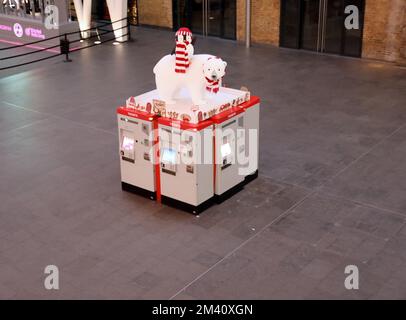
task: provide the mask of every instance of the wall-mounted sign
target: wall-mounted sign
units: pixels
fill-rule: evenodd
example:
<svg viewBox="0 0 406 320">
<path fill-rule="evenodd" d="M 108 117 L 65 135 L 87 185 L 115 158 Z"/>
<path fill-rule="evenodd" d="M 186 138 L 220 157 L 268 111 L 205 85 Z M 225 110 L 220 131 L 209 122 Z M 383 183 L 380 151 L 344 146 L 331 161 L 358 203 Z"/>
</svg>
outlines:
<svg viewBox="0 0 406 320">
<path fill-rule="evenodd" d="M 48 30 L 42 22 L 37 20 L 21 18 L 0 14 L 0 41 L 12 44 L 14 43 L 26 43 L 33 42 L 39 40 L 43 40 L 59 35 L 59 30 L 52 29 Z M 54 45 L 59 44 L 59 38 L 55 38 L 57 39 L 50 40 L 43 43 L 42 47 L 48 47 Z"/>
<path fill-rule="evenodd" d="M 37 39 L 46 39 L 46 34 L 47 30 L 40 24 L 35 24 L 35 21 L 30 22 L 20 21 L 16 22 L 9 19 L 2 18 L 0 14 L 0 38 L 13 38 L 25 40 L 35 41 Z"/>
<path fill-rule="evenodd" d="M 64 0 L 0 0 L 0 14 L 11 16 L 16 16 L 20 18 L 24 18 L 42 21 L 45 22 L 47 18 L 51 15 L 55 15 L 55 11 L 58 11 L 57 19 L 56 24 L 66 24 L 69 20 L 69 16 L 68 1 Z"/>
</svg>

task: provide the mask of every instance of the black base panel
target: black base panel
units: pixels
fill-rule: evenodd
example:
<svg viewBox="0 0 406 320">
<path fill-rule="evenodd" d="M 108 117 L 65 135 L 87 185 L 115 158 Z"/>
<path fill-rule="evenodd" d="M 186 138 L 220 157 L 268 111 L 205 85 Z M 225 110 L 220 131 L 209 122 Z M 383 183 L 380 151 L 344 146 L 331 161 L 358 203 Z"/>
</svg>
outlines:
<svg viewBox="0 0 406 320">
<path fill-rule="evenodd" d="M 214 201 L 218 204 L 220 204 L 226 200 L 230 198 L 237 193 L 242 190 L 245 184 L 245 180 L 243 181 L 231 188 L 220 195 L 214 195 Z"/>
<path fill-rule="evenodd" d="M 258 170 L 256 170 L 256 172 L 250 175 L 246 176 L 244 180 L 235 186 L 220 195 L 215 195 L 214 197 L 214 201 L 218 204 L 220 204 L 234 195 L 243 189 L 245 185 L 254 180 L 258 177 Z"/>
<path fill-rule="evenodd" d="M 152 200 L 156 200 L 156 192 L 153 192 L 136 186 L 123 182 L 122 183 L 122 190 L 136 194 L 137 194 Z"/>
<path fill-rule="evenodd" d="M 197 215 L 205 210 L 210 207 L 213 203 L 212 198 L 209 199 L 197 206 L 192 205 L 172 198 L 165 196 L 161 195 L 161 203 L 164 204 L 168 205 L 175 208 Z"/>
<path fill-rule="evenodd" d="M 256 179 L 258 176 L 258 170 L 256 170 L 253 174 L 246 176 L 244 181 L 245 183 L 246 184 L 247 184 L 252 181 Z"/>
<path fill-rule="evenodd" d="M 209 199 L 197 206 L 194 206 L 178 200 L 165 196 L 161 195 L 161 202 L 172 207 L 177 208 L 190 213 L 197 215 L 201 213 L 208 208 L 214 203 L 219 204 L 223 202 L 231 197 L 243 189 L 245 185 L 254 180 L 258 177 L 258 170 L 252 174 L 245 177 L 244 181 L 225 192 L 221 195 L 214 195 L 214 198 Z M 156 192 L 152 192 L 148 190 L 123 182 L 122 183 L 122 190 L 143 196 L 152 200 L 156 200 Z"/>
</svg>

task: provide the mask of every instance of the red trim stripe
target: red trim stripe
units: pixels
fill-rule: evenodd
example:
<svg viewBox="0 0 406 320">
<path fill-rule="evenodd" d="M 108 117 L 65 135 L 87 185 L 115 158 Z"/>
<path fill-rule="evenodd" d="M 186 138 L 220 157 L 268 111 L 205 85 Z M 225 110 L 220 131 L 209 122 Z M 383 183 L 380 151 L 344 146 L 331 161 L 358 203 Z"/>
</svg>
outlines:
<svg viewBox="0 0 406 320">
<path fill-rule="evenodd" d="M 213 121 L 209 120 L 211 119 L 205 120 L 195 124 L 193 123 L 182 121 L 178 121 L 167 118 L 159 117 L 157 120 L 159 124 L 164 125 L 171 126 L 171 127 L 175 126 L 174 123 L 178 124 L 180 129 L 185 130 L 197 130 L 199 131 L 205 128 L 213 125 Z"/>
<path fill-rule="evenodd" d="M 210 118 L 214 123 L 218 124 L 223 122 L 245 111 L 245 109 L 240 107 L 241 106 L 237 106 L 229 109 L 213 116 Z"/>
<path fill-rule="evenodd" d="M 160 163 L 159 159 L 160 155 L 159 142 L 158 121 L 153 121 L 154 135 L 155 144 L 154 148 L 155 166 L 155 176 L 156 190 L 156 194 L 157 202 L 161 203 L 161 193 L 160 172 Z"/>
<path fill-rule="evenodd" d="M 153 114 L 150 114 L 146 112 L 130 108 L 128 108 L 125 106 L 121 106 L 117 108 L 117 113 L 120 114 L 132 117 L 137 118 L 144 120 L 151 121 L 151 118 L 155 119 L 157 116 Z"/>
<path fill-rule="evenodd" d="M 247 101 L 240 105 L 238 106 L 241 108 L 247 109 L 259 103 L 260 103 L 260 98 L 257 96 L 251 96 L 251 99 L 248 101 Z"/>
<path fill-rule="evenodd" d="M 217 169 L 216 162 L 216 143 L 215 130 L 215 126 L 214 124 L 212 129 L 213 133 L 213 191 L 214 195 L 216 191 L 215 189 L 216 183 L 216 167 Z"/>
</svg>

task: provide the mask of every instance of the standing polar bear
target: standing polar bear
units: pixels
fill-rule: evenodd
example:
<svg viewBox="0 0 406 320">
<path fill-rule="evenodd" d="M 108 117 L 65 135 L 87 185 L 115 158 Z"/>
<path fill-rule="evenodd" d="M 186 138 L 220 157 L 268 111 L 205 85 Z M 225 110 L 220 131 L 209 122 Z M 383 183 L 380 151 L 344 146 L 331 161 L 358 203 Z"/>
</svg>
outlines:
<svg viewBox="0 0 406 320">
<path fill-rule="evenodd" d="M 221 85 L 221 79 L 225 74 L 225 70 L 227 63 L 221 59 L 212 55 L 205 54 L 193 55 L 189 68 L 185 73 L 178 73 L 174 72 L 175 60 L 175 55 L 166 55 L 156 64 L 153 70 L 155 77 L 157 89 L 161 100 L 165 101 L 166 104 L 175 104 L 175 96 L 183 86 L 187 88 L 194 105 L 203 105 L 206 103 L 205 98 L 205 90 L 216 93 Z"/>
</svg>

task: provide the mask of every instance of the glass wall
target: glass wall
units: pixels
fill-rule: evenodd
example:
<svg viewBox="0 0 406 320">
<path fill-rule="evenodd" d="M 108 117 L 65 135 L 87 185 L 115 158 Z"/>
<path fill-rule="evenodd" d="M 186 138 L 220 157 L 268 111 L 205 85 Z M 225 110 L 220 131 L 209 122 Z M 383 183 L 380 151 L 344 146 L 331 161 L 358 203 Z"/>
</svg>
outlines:
<svg viewBox="0 0 406 320">
<path fill-rule="evenodd" d="M 362 36 L 365 0 L 287 0 L 281 2 L 281 14 L 280 45 L 286 47 L 351 56 L 360 57 L 362 48 Z M 357 6 L 359 14 L 359 29 L 346 29 L 344 22 L 348 15 L 345 12 L 345 8 L 350 5 Z"/>
<path fill-rule="evenodd" d="M 236 39 L 236 0 L 173 0 L 173 12 L 174 30 L 176 30 L 180 27 L 189 27 L 193 33 L 201 34 L 209 36 L 213 36 L 230 39 Z"/>
</svg>

